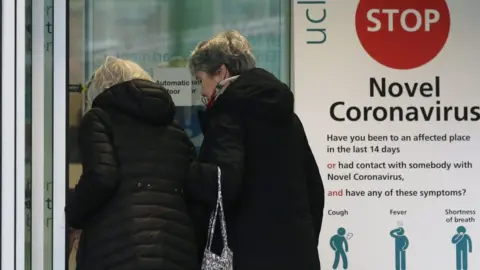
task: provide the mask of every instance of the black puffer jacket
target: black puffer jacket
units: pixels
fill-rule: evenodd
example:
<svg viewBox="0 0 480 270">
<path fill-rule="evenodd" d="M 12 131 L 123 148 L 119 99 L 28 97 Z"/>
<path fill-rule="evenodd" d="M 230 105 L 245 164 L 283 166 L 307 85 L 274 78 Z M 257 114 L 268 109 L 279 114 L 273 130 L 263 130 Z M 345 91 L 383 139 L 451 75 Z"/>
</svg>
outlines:
<svg viewBox="0 0 480 270">
<path fill-rule="evenodd" d="M 192 270 L 198 267 L 197 251 L 193 229 L 183 197 L 183 187 L 188 175 L 188 170 L 194 148 L 185 132 L 173 122 L 175 107 L 169 94 L 158 84 L 141 80 L 133 80 L 112 87 L 101 94 L 94 100 L 93 107 L 83 118 L 79 130 L 79 146 L 82 156 L 83 174 L 73 193 L 68 196 L 66 210 L 67 220 L 70 226 L 83 230 L 78 252 L 77 270 Z"/>
</svg>

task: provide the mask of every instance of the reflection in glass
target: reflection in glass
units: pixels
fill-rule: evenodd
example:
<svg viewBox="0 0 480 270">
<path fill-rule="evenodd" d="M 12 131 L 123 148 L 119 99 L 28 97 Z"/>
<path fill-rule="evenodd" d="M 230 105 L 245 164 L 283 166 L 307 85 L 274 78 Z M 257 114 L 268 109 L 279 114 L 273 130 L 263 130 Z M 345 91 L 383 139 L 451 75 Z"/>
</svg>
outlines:
<svg viewBox="0 0 480 270">
<path fill-rule="evenodd" d="M 26 89 L 25 90 L 26 95 L 25 100 L 25 118 L 26 116 L 25 136 L 25 211 L 25 269 L 30 270 L 32 267 L 32 220 L 32 204 L 31 206 L 32 198 L 32 170 L 31 172 L 32 164 L 32 127 L 31 123 L 32 117 L 32 102 L 31 104 L 32 96 L 32 33 L 31 35 L 32 27 L 32 0 L 26 0 L 25 3 L 26 7 L 25 14 L 26 27 L 25 38 L 26 43 L 25 66 L 25 77 L 26 81 L 25 84 Z"/>
</svg>

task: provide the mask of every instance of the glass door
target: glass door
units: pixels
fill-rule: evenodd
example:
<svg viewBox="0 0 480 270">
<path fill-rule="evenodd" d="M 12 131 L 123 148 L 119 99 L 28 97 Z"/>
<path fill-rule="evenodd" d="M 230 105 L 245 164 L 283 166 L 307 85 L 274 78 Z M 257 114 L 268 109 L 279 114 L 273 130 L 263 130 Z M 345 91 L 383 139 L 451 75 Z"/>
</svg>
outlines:
<svg viewBox="0 0 480 270">
<path fill-rule="evenodd" d="M 42 270 L 65 269 L 65 255 L 60 252 L 65 251 L 65 230 L 63 210 L 65 191 L 64 186 L 66 175 L 60 175 L 66 172 L 65 165 L 66 147 L 61 141 L 65 142 L 65 132 L 54 132 L 54 120 L 61 124 L 56 127 L 60 130 L 61 126 L 65 126 L 65 108 L 67 104 L 65 98 L 61 102 L 54 98 L 54 80 L 65 81 L 66 73 L 66 54 L 54 56 L 55 47 L 53 38 L 55 13 L 53 8 L 57 1 L 47 0 L 25 0 L 27 7 L 27 55 L 25 64 L 27 73 L 26 110 L 26 167 L 26 201 L 25 205 L 27 222 L 25 254 L 26 262 L 25 269 Z M 57 13 L 61 13 L 57 23 L 66 24 L 65 18 L 66 8 Z M 61 98 L 66 96 L 65 85 L 55 94 Z M 59 43 L 59 52 L 66 51 L 65 41 Z M 60 111 L 64 113 L 59 120 L 53 114 Z M 54 76 L 55 61 L 59 63 L 56 71 L 58 75 Z M 61 27 L 59 27 L 59 40 L 62 40 Z M 58 187 L 60 191 L 55 193 L 54 187 Z M 54 201 L 58 202 L 58 207 L 54 208 Z M 66 1 L 59 1 L 66 7 Z M 66 41 L 66 31 L 62 38 Z M 60 153 L 55 157 L 54 151 Z M 55 108 L 53 102 L 58 103 Z M 59 172 L 55 176 L 54 171 Z M 58 186 L 53 184 L 59 182 Z"/>
<path fill-rule="evenodd" d="M 31 73 L 30 115 L 31 141 L 31 198 L 30 203 L 31 213 L 31 254 L 31 270 L 52 270 L 52 265 L 52 196 L 50 195 L 53 181 L 52 176 L 52 127 L 52 102 L 53 90 L 51 86 L 52 76 L 52 60 L 53 48 L 51 38 L 52 34 L 53 4 L 43 0 L 35 0 L 30 2 L 31 8 L 31 15 L 30 34 L 32 56 L 30 61 Z"/>
</svg>

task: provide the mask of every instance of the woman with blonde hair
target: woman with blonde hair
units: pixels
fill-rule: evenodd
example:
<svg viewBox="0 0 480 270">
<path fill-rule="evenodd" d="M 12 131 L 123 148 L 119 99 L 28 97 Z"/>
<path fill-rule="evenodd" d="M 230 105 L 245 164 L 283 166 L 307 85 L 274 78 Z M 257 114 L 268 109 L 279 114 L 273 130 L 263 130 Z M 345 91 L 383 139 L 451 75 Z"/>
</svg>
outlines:
<svg viewBox="0 0 480 270">
<path fill-rule="evenodd" d="M 198 268 L 197 252 L 193 228 L 183 197 L 184 184 L 187 180 L 190 163 L 194 148 L 185 132 L 174 122 L 175 106 L 170 95 L 163 87 L 153 81 L 149 74 L 134 62 L 113 57 L 108 57 L 103 65 L 94 73 L 86 91 L 86 112 L 82 119 L 79 129 L 79 145 L 83 170 L 82 175 L 75 189 L 67 196 L 66 211 L 67 222 L 72 228 L 82 230 L 77 256 L 77 270 L 193 270 Z"/>
<path fill-rule="evenodd" d="M 322 221 L 324 202 L 324 191 L 321 177 L 301 122 L 294 112 L 294 97 L 288 86 L 264 69 L 257 68 L 249 41 L 237 31 L 226 31 L 198 45 L 192 53 L 189 64 L 191 71 L 201 82 L 201 91 L 206 100 L 207 108 L 200 120 L 203 128 L 204 139 L 197 161 L 192 168 L 186 191 L 187 198 L 191 200 L 200 247 L 205 247 L 209 215 L 214 208 L 217 200 L 217 167 L 221 168 L 221 183 L 229 247 L 233 253 L 234 270 L 320 270 L 317 246 Z M 213 251 L 219 254 L 222 248 L 222 235 L 218 232 L 213 240 Z"/>
</svg>

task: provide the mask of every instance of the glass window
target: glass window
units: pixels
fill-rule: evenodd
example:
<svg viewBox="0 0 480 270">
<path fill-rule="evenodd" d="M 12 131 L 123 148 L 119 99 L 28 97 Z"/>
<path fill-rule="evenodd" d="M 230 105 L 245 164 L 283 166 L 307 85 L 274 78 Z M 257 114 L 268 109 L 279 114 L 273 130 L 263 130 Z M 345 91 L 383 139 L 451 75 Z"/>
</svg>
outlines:
<svg viewBox="0 0 480 270">
<path fill-rule="evenodd" d="M 74 187 L 81 172 L 77 147 L 77 128 L 82 115 L 83 100 L 81 91 L 82 85 L 103 62 L 106 56 L 112 55 L 137 62 L 153 75 L 153 70 L 159 67 L 183 65 L 190 52 L 200 41 L 208 39 L 218 32 L 229 29 L 238 30 L 249 38 L 255 53 L 258 66 L 269 70 L 285 82 L 289 84 L 290 50 L 290 2 L 282 0 L 161 0 L 144 0 L 140 1 L 122 0 L 70 0 L 70 30 L 69 83 L 70 98 L 69 110 L 70 130 L 69 135 L 70 173 L 69 186 Z M 183 125 L 196 145 L 200 145 L 202 137 L 196 115 L 200 106 L 178 107 L 177 118 Z M 72 268 L 74 264 L 74 254 L 70 258 Z"/>
</svg>

